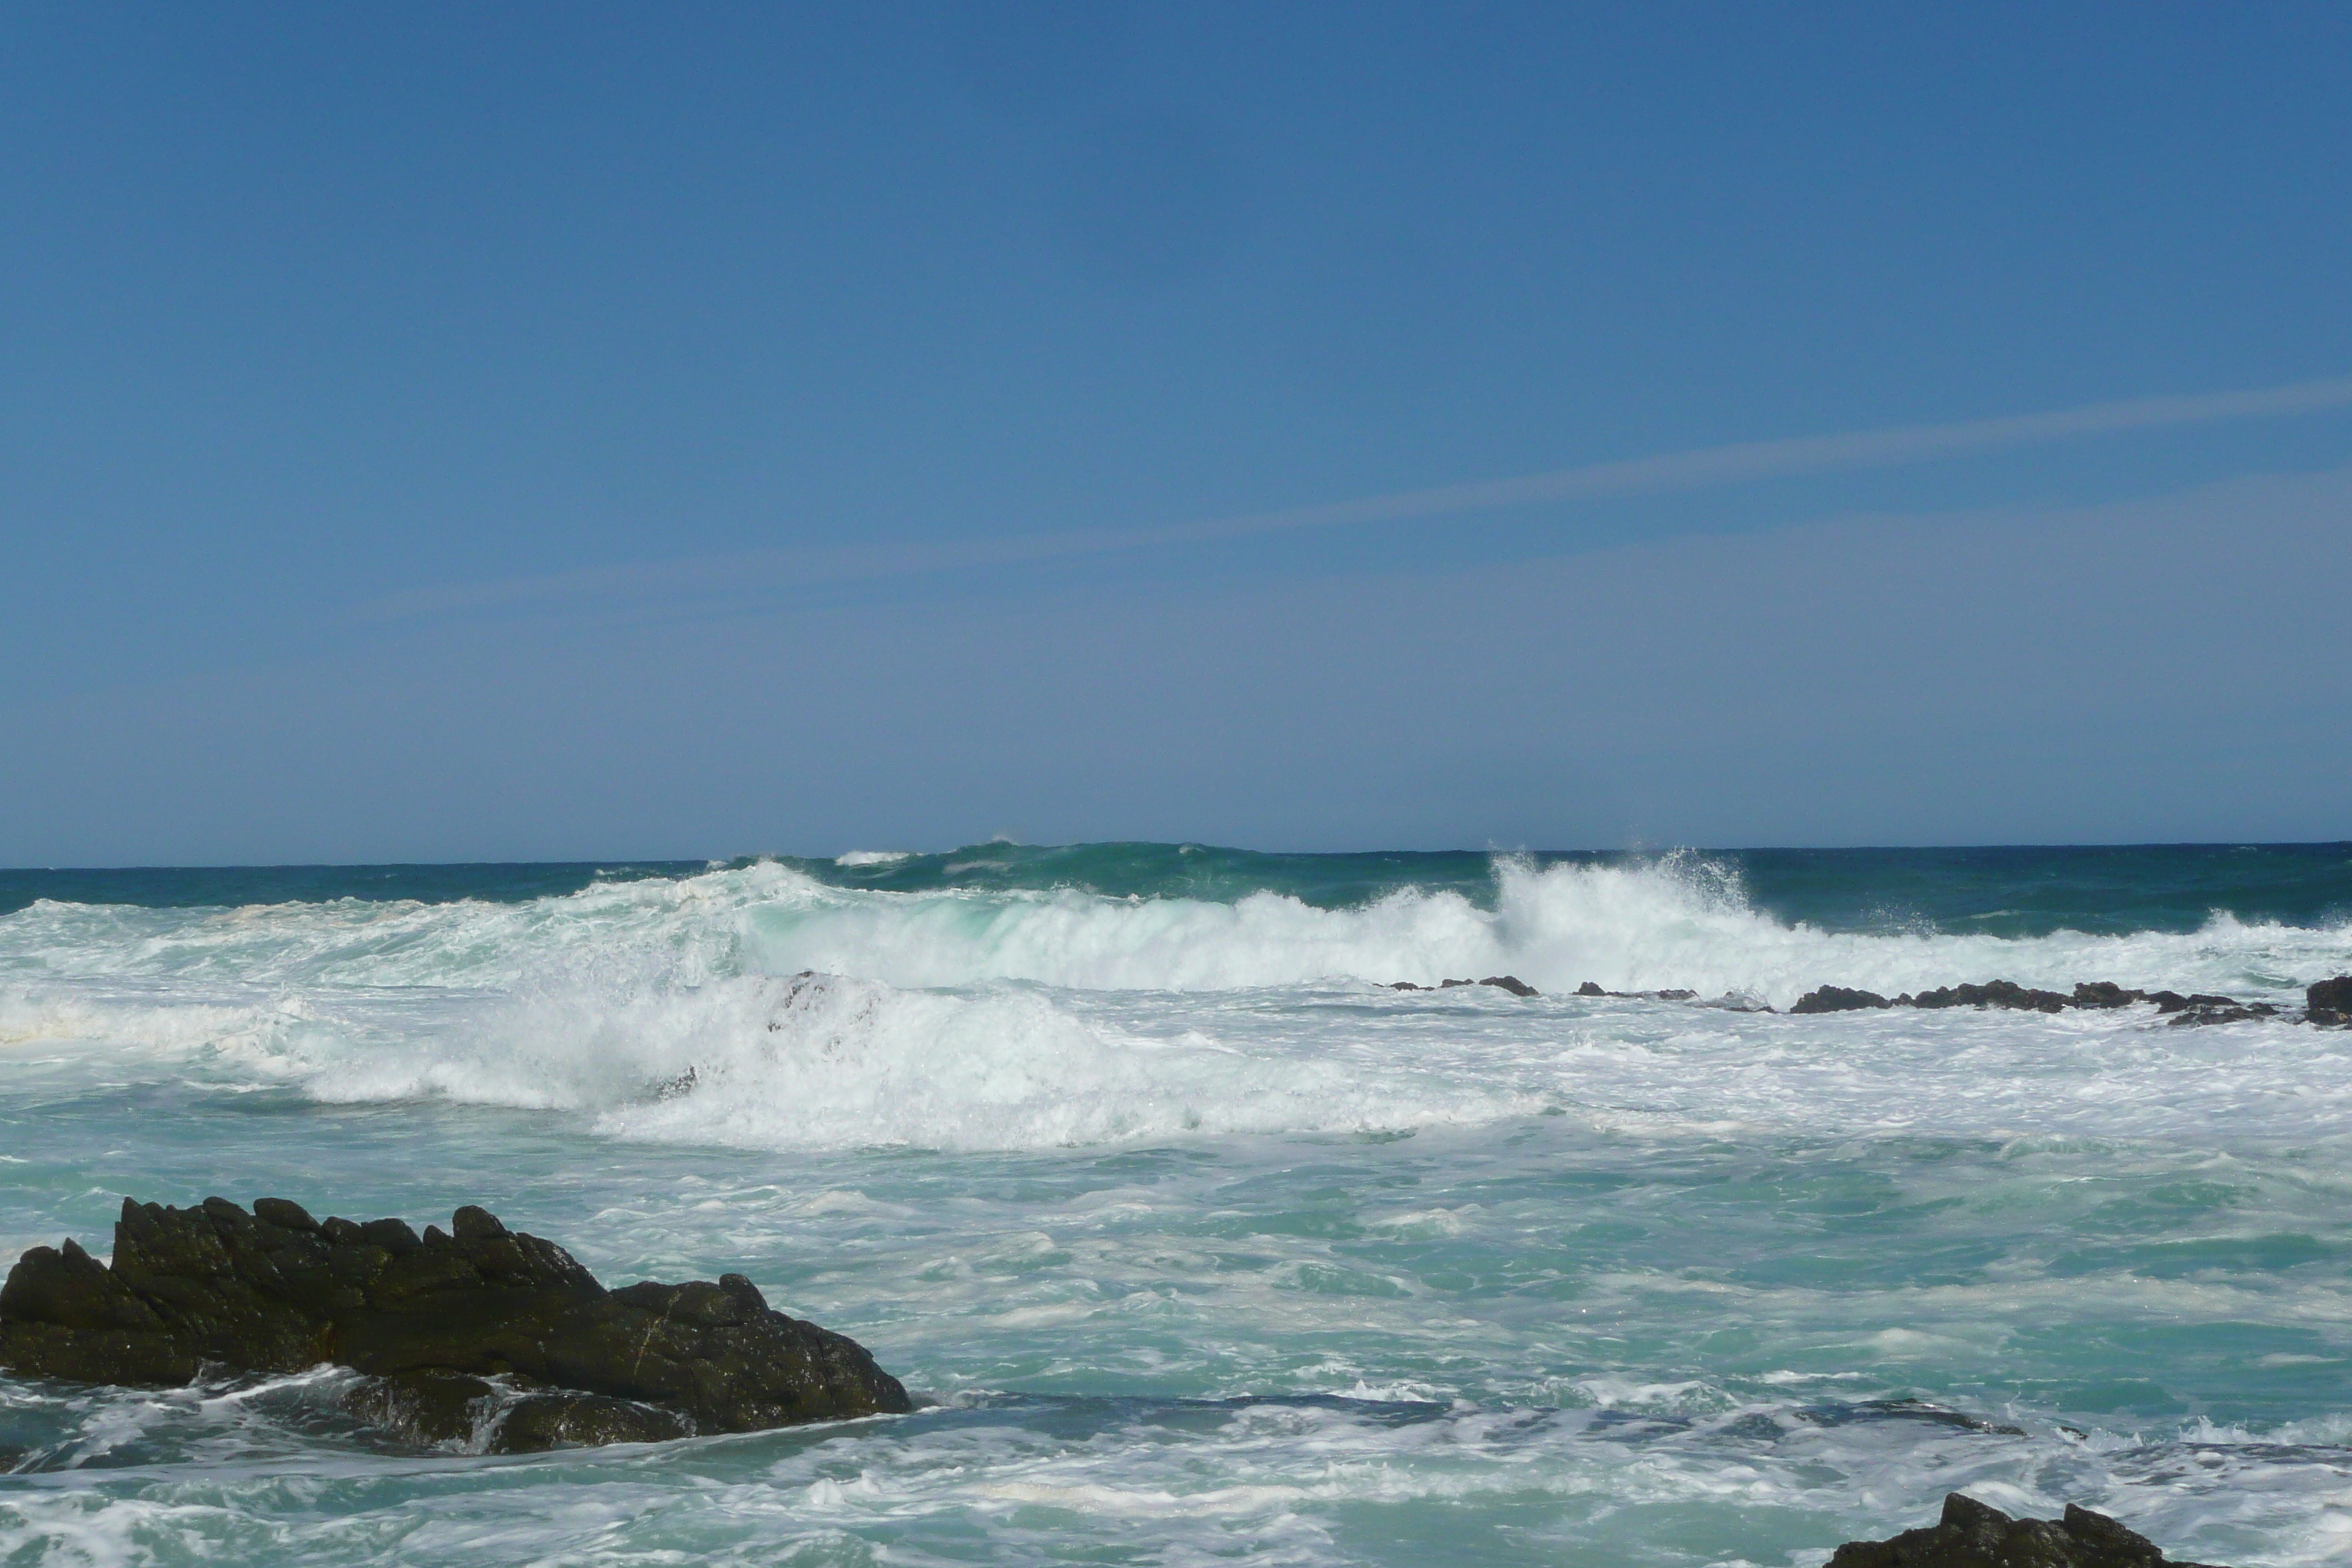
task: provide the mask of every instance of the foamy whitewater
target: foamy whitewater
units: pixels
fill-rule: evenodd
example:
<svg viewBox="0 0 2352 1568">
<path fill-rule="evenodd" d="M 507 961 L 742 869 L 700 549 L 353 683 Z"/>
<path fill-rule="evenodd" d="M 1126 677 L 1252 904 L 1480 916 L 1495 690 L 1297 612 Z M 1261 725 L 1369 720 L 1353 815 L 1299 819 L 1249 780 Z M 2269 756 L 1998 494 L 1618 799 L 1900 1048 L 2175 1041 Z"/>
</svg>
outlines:
<svg viewBox="0 0 2352 1568">
<path fill-rule="evenodd" d="M 0 874 L 0 1250 L 77 1237 L 103 1256 L 120 1200 L 289 1195 L 322 1213 L 436 1219 L 471 1201 L 568 1247 L 609 1283 L 748 1272 L 777 1306 L 856 1336 L 918 1395 L 918 1415 L 768 1434 L 520 1458 L 403 1451 L 336 1413 L 334 1371 L 159 1394 L 0 1382 L 0 1563 L 1092 1563 L 1817 1564 L 1838 1541 L 1926 1523 L 1955 1488 L 2016 1512 L 2095 1506 L 2187 1557 L 2250 1568 L 2352 1559 L 2352 1035 L 2275 1020 L 2175 1029 L 2153 1011 L 1772 1013 L 1822 983 L 1893 993 L 1995 977 L 2062 989 L 2084 979 L 2298 1005 L 2305 984 L 2352 970 L 2352 847 L 1664 857 L 1260 857 L 1181 846 L 985 847 L 709 867 L 381 868 L 377 871 Z M 1384 988 L 1511 973 L 1544 994 Z M 1690 988 L 1695 1003 L 1573 995 L 1584 980 L 1614 991 Z"/>
</svg>

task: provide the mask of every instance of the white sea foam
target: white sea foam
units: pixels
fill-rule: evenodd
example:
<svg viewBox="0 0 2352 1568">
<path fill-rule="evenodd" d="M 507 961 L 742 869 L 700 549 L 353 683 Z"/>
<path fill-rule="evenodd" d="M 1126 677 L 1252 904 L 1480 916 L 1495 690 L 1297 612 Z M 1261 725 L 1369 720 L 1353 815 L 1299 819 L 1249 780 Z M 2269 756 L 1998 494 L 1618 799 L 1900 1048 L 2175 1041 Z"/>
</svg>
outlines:
<svg viewBox="0 0 2352 1568">
<path fill-rule="evenodd" d="M 2032 1137 L 2319 1137 L 2352 1103 L 2340 1037 L 2270 1023 L 2192 1032 L 2157 1029 L 2138 1012 L 2042 1016 L 1899 1013 L 1808 1020 L 1562 996 L 1585 978 L 1619 991 L 1676 985 L 1785 1003 L 1823 981 L 1891 992 L 1993 976 L 2053 986 L 2089 978 L 2289 999 L 2300 982 L 2352 966 L 2352 933 L 2211 920 L 2194 933 L 2034 938 L 1829 932 L 1759 914 L 1702 862 L 1536 868 L 1504 860 L 1491 910 L 1452 892 L 1401 893 L 1361 907 L 1329 910 L 1265 892 L 1232 903 L 1055 892 L 895 894 L 836 889 L 773 863 L 593 889 L 522 904 L 340 903 L 160 911 L 43 903 L 0 920 L 0 1051 L 53 1053 L 74 1041 L 196 1070 L 289 1081 L 333 1102 L 425 1098 L 582 1112 L 611 1136 L 791 1149 L 886 1144 L 1011 1149 L 1215 1132 L 1393 1131 L 1555 1110 L 1622 1132 L 1708 1136 L 1741 1127 Z M 1490 990 L 1398 996 L 1366 984 L 1507 972 L 1549 993 L 1527 1003 Z"/>
<path fill-rule="evenodd" d="M 900 850 L 853 850 L 838 856 L 834 862 L 836 866 L 846 869 L 899 863 L 912 858 L 912 852 Z"/>
<path fill-rule="evenodd" d="M 1333 979 L 1435 981 L 1511 972 L 1547 990 L 1568 990 L 1589 979 L 1612 990 L 1688 988 L 1710 994 L 1734 991 L 1782 1005 L 1824 982 L 1894 993 L 1991 977 L 2053 986 L 2095 977 L 2137 986 L 2269 993 L 2292 989 L 2352 963 L 2352 931 L 2245 923 L 2219 913 L 2196 932 L 2096 936 L 2066 931 L 2029 940 L 1975 935 L 1832 932 L 1759 913 L 1704 862 L 1683 860 L 1636 866 L 1561 864 L 1541 868 L 1505 859 L 1491 910 L 1451 891 L 1402 891 L 1362 907 L 1330 910 L 1263 890 L 1229 904 L 1181 899 L 1113 899 L 1076 892 L 885 894 L 780 882 L 772 897 L 746 910 L 746 951 L 766 968 L 816 968 L 925 987 L 1013 977 L 1072 989 L 1207 990 L 1291 984 Z"/>
<path fill-rule="evenodd" d="M 835 888 L 772 862 L 678 879 L 613 883 L 520 904 L 336 901 L 227 910 L 159 910 L 41 902 L 0 920 L 0 975 L 110 976 L 343 985 L 506 987 L 556 972 L 691 984 L 726 974 L 817 970 L 917 988 L 1021 979 L 1071 990 L 1224 990 L 1343 979 L 1419 982 L 1510 972 L 1554 992 L 1591 980 L 1614 991 L 1676 987 L 1745 994 L 1781 1005 L 1824 982 L 1892 992 L 1999 977 L 2047 985 L 2098 977 L 2139 986 L 2280 994 L 2352 964 L 2352 927 L 2306 928 L 2245 922 L 2218 912 L 2195 932 L 2098 936 L 2068 931 L 2025 939 L 1962 934 L 1832 932 L 1758 912 L 1706 862 L 1687 858 L 1628 866 L 1498 864 L 1491 910 L 1452 891 L 1402 891 L 1362 906 L 1330 910 L 1264 890 L 1229 903 L 1181 898 L 1112 898 L 1069 890 L 898 893 Z"/>
</svg>

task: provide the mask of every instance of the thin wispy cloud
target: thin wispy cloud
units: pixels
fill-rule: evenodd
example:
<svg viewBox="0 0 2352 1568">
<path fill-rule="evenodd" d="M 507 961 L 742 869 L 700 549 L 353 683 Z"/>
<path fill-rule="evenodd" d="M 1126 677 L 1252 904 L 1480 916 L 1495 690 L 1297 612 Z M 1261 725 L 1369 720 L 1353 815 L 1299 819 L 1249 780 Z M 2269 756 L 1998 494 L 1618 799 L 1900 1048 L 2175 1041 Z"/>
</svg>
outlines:
<svg viewBox="0 0 2352 1568">
<path fill-rule="evenodd" d="M 1300 530 L 1428 520 L 1624 495 L 1694 491 L 1769 479 L 1866 470 L 2111 434 L 2290 416 L 2352 406 L 2352 376 L 2256 389 L 2117 401 L 2018 416 L 1726 445 L 1493 480 L 1477 481 L 1168 525 L 1072 531 L 961 541 L 730 552 L 421 589 L 384 596 L 360 607 L 363 619 L 386 620 L 577 598 L 647 597 L 709 591 L 755 579 L 817 584 L 961 570 L 1151 547 L 1212 542 Z"/>
</svg>

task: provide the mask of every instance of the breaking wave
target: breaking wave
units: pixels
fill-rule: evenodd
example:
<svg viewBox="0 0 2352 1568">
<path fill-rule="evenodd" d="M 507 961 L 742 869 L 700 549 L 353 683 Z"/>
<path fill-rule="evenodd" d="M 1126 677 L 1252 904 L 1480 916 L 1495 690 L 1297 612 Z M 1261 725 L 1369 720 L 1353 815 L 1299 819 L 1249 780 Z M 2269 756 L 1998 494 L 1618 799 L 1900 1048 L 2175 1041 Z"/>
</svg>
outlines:
<svg viewBox="0 0 2352 1568">
<path fill-rule="evenodd" d="M 1755 1040 L 1708 1048 L 1706 1074 L 1748 1082 L 1738 1104 L 1678 1084 L 1643 1031 L 1708 1030 L 1722 1013 L 1601 1024 L 1562 995 L 1587 980 L 1616 992 L 1677 987 L 1781 1005 L 1824 982 L 1892 992 L 1998 977 L 2054 987 L 2086 979 L 2285 999 L 2307 981 L 2352 967 L 2348 931 L 2247 922 L 2219 912 L 2196 931 L 2030 936 L 1830 931 L 1756 910 L 1722 868 L 1690 855 L 1623 866 L 1496 861 L 1490 899 L 1414 887 L 1336 910 L 1264 889 L 1228 901 L 1070 891 L 845 889 L 772 862 L 607 886 L 514 904 L 338 901 L 189 910 L 38 903 L 0 920 L 0 1050 L 19 1060 L 142 1057 L 181 1071 L 290 1083 L 323 1101 L 448 1100 L 574 1111 L 614 1137 L 774 1147 L 1035 1147 L 1208 1132 L 1388 1131 L 1582 1106 L 1598 1124 L 1701 1125 L 1763 1112 L 1789 1124 L 1848 1120 L 1903 1102 L 1921 1061 L 1880 1080 L 1866 1065 L 1770 1068 Z M 1374 985 L 1504 973 L 1532 981 L 1544 1000 L 1454 996 L 1443 1019 Z M 1978 1097 L 1990 1125 L 2040 1126 L 2041 1059 L 2071 1045 L 2035 1044 L 2005 1070 L 2015 1092 Z"/>
</svg>

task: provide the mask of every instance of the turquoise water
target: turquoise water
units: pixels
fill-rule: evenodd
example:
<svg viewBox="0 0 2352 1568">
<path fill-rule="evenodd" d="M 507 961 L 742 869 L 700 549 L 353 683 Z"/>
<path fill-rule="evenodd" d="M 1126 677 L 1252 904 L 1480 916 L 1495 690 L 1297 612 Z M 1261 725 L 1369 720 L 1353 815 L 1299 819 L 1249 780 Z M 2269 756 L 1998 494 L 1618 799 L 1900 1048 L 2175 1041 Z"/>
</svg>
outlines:
<svg viewBox="0 0 2352 1568">
<path fill-rule="evenodd" d="M 1924 1522 L 1954 1487 L 2017 1510 L 2085 1502 L 2206 1562 L 2305 1565 L 2352 1555 L 2352 1036 L 2270 1021 L 2175 1030 L 2145 1009 L 2047 1016 L 1965 1011 L 1807 1016 L 1570 994 L 1579 981 L 1781 1007 L 1811 986 L 2102 980 L 2292 1002 L 2309 981 L 2352 969 L 2352 847 L 1764 852 L 1659 857 L 1264 856 L 1180 846 L 985 847 L 933 856 L 681 866 L 0 873 L 0 1248 L 78 1235 L 103 1253 L 119 1198 L 293 1195 L 322 1212 L 435 1219 L 470 1201 L 566 1244 L 609 1282 L 744 1270 L 785 1309 L 857 1335 L 927 1403 L 917 1415 L 825 1428 L 527 1458 L 398 1451 L 335 1414 L 332 1373 L 158 1394 L 0 1383 L 0 1563 L 1819 1563 L 1837 1541 Z M 1508 972 L 1547 993 L 1389 993 L 1378 983 Z"/>
</svg>

